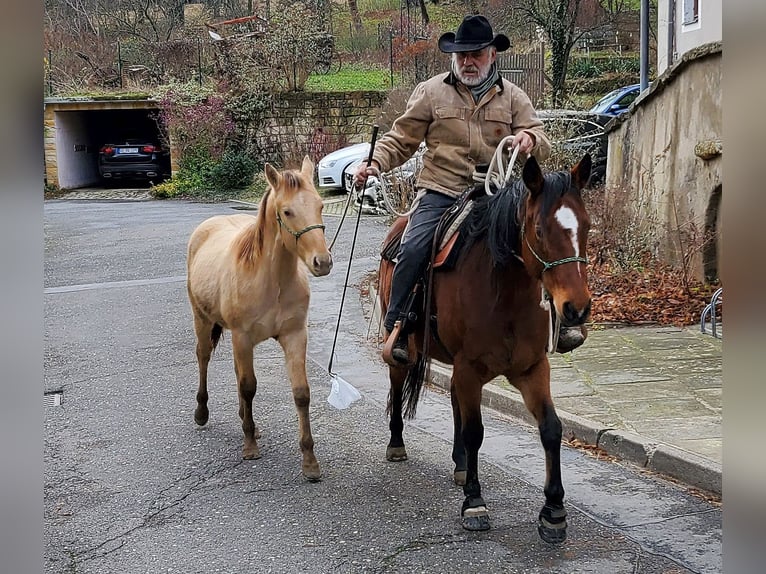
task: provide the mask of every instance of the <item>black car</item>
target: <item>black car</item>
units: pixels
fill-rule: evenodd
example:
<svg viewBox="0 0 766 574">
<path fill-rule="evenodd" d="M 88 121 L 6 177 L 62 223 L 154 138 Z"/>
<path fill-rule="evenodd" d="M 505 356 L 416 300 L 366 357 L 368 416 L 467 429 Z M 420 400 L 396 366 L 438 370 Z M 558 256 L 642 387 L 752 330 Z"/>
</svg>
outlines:
<svg viewBox="0 0 766 574">
<path fill-rule="evenodd" d="M 134 139 L 128 139 L 115 143 L 107 143 L 100 148 L 98 164 L 101 177 L 106 180 L 137 180 L 157 182 L 161 181 L 166 171 L 167 155 L 160 146 L 155 143 Z"/>
</svg>

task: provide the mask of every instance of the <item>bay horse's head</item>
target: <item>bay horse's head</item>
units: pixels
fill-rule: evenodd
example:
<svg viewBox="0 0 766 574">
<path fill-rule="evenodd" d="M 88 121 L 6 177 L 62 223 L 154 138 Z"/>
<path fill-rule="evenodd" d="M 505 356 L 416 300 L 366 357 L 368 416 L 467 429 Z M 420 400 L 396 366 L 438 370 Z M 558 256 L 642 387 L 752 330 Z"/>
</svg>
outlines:
<svg viewBox="0 0 766 574">
<path fill-rule="evenodd" d="M 265 166 L 265 175 L 271 189 L 267 193 L 272 197 L 268 203 L 268 209 L 274 209 L 284 245 L 300 259 L 314 276 L 323 276 L 328 274 L 332 268 L 332 258 L 326 243 L 322 216 L 323 202 L 314 185 L 314 164 L 307 155 L 303 161 L 301 171 L 287 170 L 281 173 L 268 163 Z"/>
<path fill-rule="evenodd" d="M 562 323 L 567 326 L 581 325 L 589 318 L 591 307 L 591 295 L 588 287 L 587 272 L 587 242 L 590 220 L 580 192 L 587 185 L 591 172 L 591 155 L 585 155 L 582 160 L 569 171 L 557 172 L 543 175 L 538 163 L 532 155 L 523 166 L 522 179 L 528 191 L 521 231 L 521 251 L 525 266 L 531 275 L 540 279 L 551 298 Z"/>
</svg>

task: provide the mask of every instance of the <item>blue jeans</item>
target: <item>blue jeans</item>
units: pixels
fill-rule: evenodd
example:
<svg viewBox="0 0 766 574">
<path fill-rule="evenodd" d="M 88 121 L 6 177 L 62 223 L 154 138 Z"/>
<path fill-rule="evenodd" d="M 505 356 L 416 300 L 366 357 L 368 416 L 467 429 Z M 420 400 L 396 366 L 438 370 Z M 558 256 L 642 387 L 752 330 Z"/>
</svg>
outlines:
<svg viewBox="0 0 766 574">
<path fill-rule="evenodd" d="M 400 318 L 407 300 L 417 281 L 423 274 L 430 259 L 433 240 L 436 228 L 443 213 L 455 203 L 456 199 L 436 192 L 429 191 L 419 202 L 414 213 L 410 214 L 410 219 L 402 238 L 392 278 L 391 295 L 387 312 L 384 321 L 384 327 L 389 333 L 393 330 L 395 322 Z"/>
</svg>

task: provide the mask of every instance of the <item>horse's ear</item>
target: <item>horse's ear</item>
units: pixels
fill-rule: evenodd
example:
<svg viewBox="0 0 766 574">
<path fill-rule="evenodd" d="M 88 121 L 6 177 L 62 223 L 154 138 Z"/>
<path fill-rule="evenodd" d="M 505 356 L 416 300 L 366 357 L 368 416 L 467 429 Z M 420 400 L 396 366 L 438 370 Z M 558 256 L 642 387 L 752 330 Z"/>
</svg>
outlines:
<svg viewBox="0 0 766 574">
<path fill-rule="evenodd" d="M 544 177 L 540 167 L 535 157 L 530 155 L 523 166 L 522 177 L 524 183 L 533 196 L 537 194 L 543 189 Z"/>
<path fill-rule="evenodd" d="M 572 180 L 575 186 L 579 191 L 587 185 L 591 175 L 592 161 L 590 154 L 586 154 L 579 163 L 574 166 L 571 171 Z"/>
<path fill-rule="evenodd" d="M 281 182 L 281 176 L 279 172 L 270 164 L 266 162 L 264 169 L 266 178 L 268 182 L 272 188 L 277 189 Z"/>
<path fill-rule="evenodd" d="M 301 169 L 301 173 L 309 180 L 313 180 L 314 170 L 315 166 L 313 162 L 310 157 L 306 155 L 303 160 Z"/>
</svg>

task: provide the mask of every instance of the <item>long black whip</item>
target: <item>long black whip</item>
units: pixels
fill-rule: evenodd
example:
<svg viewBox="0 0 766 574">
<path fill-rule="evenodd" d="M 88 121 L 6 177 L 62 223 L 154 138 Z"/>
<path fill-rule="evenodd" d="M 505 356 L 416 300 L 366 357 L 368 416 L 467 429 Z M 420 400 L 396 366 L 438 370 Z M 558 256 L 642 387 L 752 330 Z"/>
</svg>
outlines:
<svg viewBox="0 0 766 574">
<path fill-rule="evenodd" d="M 338 376 L 332 372 L 332 367 L 342 313 L 346 292 L 348 285 L 352 260 L 355 247 L 362 210 L 362 206 L 360 205 L 358 212 L 349 258 L 339 311 L 337 323 L 328 366 L 328 372 L 333 378 Z M 370 148 L 367 163 L 368 168 L 371 164 L 379 127 L 378 125 L 373 125 Z M 365 179 L 362 185 L 362 189 L 365 188 L 367 179 L 370 175 L 365 175 Z"/>
</svg>

